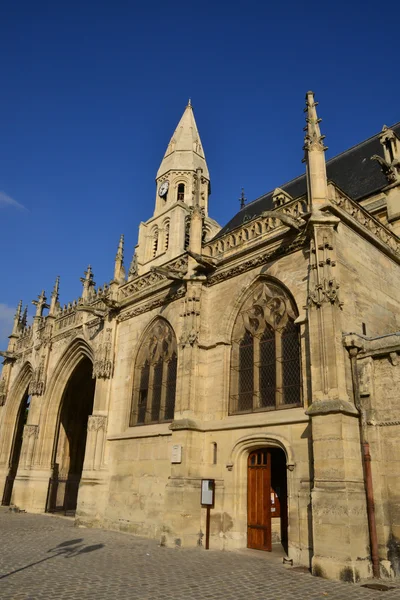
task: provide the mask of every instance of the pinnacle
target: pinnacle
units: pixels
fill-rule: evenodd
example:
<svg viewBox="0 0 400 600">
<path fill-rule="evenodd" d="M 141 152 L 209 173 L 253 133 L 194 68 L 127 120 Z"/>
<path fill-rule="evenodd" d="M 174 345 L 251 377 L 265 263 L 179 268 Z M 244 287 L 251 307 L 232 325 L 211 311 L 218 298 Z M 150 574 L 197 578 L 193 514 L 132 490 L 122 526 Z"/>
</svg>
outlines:
<svg viewBox="0 0 400 600">
<path fill-rule="evenodd" d="M 195 171 L 200 167 L 203 171 L 203 176 L 209 180 L 209 175 L 204 153 L 191 102 L 190 98 L 188 103 L 169 143 L 157 174 L 157 180 L 171 170 L 180 171 Z"/>
</svg>

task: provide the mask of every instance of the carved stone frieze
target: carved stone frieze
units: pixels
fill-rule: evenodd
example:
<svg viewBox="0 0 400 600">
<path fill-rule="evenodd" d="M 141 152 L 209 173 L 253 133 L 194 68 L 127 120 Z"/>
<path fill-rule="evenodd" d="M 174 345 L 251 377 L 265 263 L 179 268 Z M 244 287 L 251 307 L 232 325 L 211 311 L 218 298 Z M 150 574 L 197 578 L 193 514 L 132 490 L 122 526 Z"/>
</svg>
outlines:
<svg viewBox="0 0 400 600">
<path fill-rule="evenodd" d="M 126 298 L 152 286 L 162 281 L 166 281 L 166 276 L 160 272 L 152 271 L 134 279 L 120 289 L 121 299 Z M 187 256 L 182 256 L 177 259 L 163 266 L 171 272 L 182 272 L 187 270 L 187 263 L 188 261 Z"/>
<path fill-rule="evenodd" d="M 39 427 L 38 425 L 26 424 L 25 426 L 24 424 L 23 437 L 25 439 L 30 438 L 32 437 L 36 439 L 38 437 Z"/>
<path fill-rule="evenodd" d="M 0 381 L 0 406 L 2 406 L 5 404 L 6 400 L 6 382 L 4 378 L 3 377 Z"/>
<path fill-rule="evenodd" d="M 338 197 L 331 200 L 333 204 L 337 206 L 353 218 L 367 230 L 374 235 L 397 255 L 400 256 L 400 241 L 397 236 L 388 229 L 381 223 L 358 204 L 356 202 L 344 197 Z"/>
<path fill-rule="evenodd" d="M 95 352 L 92 374 L 93 378 L 110 378 L 112 375 L 113 365 L 112 356 L 112 352 L 111 335 L 112 331 L 111 328 L 108 328 L 103 335 L 103 340 L 99 344 Z"/>
<path fill-rule="evenodd" d="M 90 433 L 92 431 L 96 432 L 100 430 L 104 430 L 105 432 L 106 426 L 107 417 L 102 415 L 90 415 L 88 419 L 88 424 L 87 429 Z"/>
<path fill-rule="evenodd" d="M 224 280 L 229 279 L 268 262 L 268 261 L 290 253 L 302 248 L 309 243 L 305 236 L 297 236 L 295 240 L 292 243 L 269 250 L 250 259 L 242 262 L 230 268 L 222 270 L 218 270 L 208 278 L 207 283 L 208 286 L 214 285 Z"/>
<path fill-rule="evenodd" d="M 185 295 L 186 289 L 186 285 L 182 285 L 173 293 L 169 293 L 163 296 L 125 312 L 121 314 L 117 317 L 117 321 L 120 322 L 127 320 L 133 317 L 152 310 L 159 307 L 169 303 L 178 299 Z"/>
<path fill-rule="evenodd" d="M 40 360 L 39 365 L 34 369 L 33 373 L 32 378 L 29 385 L 29 391 L 28 389 L 30 395 L 42 395 L 45 390 L 45 358 L 43 355 Z"/>
<path fill-rule="evenodd" d="M 339 297 L 339 284 L 334 275 L 334 269 L 336 266 L 336 262 L 334 254 L 333 238 L 334 232 L 329 228 L 325 228 L 321 231 L 317 230 L 316 234 L 317 244 L 312 239 L 310 245 L 311 250 L 310 265 L 309 289 L 307 303 L 309 307 L 313 306 L 320 307 L 325 302 L 342 307 L 343 303 Z"/>
</svg>

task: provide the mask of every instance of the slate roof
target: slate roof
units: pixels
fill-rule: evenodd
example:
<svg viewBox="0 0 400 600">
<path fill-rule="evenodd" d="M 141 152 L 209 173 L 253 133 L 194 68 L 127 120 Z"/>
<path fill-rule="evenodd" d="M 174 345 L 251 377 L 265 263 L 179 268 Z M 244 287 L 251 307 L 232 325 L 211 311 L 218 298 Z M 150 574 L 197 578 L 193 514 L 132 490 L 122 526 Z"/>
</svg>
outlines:
<svg viewBox="0 0 400 600">
<path fill-rule="evenodd" d="M 332 181 L 348 195 L 355 200 L 360 200 L 377 192 L 388 184 L 377 161 L 370 160 L 372 155 L 377 154 L 383 157 L 383 150 L 379 140 L 379 133 L 327 161 L 327 178 Z M 270 210 L 274 208 L 272 201 L 273 190 L 249 203 L 234 216 L 220 231 L 215 237 L 219 237 L 225 233 L 239 226 L 243 223 L 259 215 L 265 210 Z M 305 173 L 283 185 L 278 186 L 295 199 L 305 195 L 307 190 Z M 399 138 L 400 136 L 400 121 L 391 127 Z"/>
</svg>

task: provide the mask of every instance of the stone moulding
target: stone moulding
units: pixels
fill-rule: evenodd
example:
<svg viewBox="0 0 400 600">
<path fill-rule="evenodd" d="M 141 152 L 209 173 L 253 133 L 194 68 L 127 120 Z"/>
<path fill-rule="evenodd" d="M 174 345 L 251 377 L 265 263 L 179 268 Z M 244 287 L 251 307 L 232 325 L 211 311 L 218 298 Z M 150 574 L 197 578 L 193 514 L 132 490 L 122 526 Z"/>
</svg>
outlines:
<svg viewBox="0 0 400 600">
<path fill-rule="evenodd" d="M 357 408 L 347 400 L 335 399 L 327 399 L 325 400 L 318 400 L 313 402 L 310 407 L 306 410 L 306 414 L 312 417 L 320 415 L 330 414 L 337 413 L 341 413 L 346 414 L 352 416 L 359 416 Z"/>
<path fill-rule="evenodd" d="M 121 287 L 119 291 L 121 301 L 125 300 L 141 291 L 150 289 L 155 285 L 161 282 L 168 281 L 165 275 L 152 271 L 140 276 L 136 277 Z M 174 271 L 187 271 L 188 263 L 188 259 L 187 255 L 181 255 L 180 257 L 170 262 L 163 265 L 163 268 Z"/>
<path fill-rule="evenodd" d="M 388 254 L 396 260 L 396 262 L 400 262 L 400 239 L 384 225 L 369 213 L 360 205 L 356 202 L 346 197 L 339 196 L 331 199 L 331 208 L 344 220 L 360 229 L 363 232 L 369 234 L 370 239 Z"/>
<path fill-rule="evenodd" d="M 269 234 L 279 228 L 283 229 L 288 227 L 279 218 L 280 211 L 289 217 L 296 219 L 303 217 L 307 212 L 306 200 L 302 199 L 298 199 L 286 203 L 283 210 L 280 206 L 276 212 L 276 217 L 269 216 L 256 215 L 237 228 L 227 232 L 222 236 L 213 241 L 206 243 L 204 247 L 204 255 L 216 258 L 222 258 L 224 254 L 230 250 L 237 248 L 243 249 L 252 245 L 254 241 L 259 241 L 260 237 L 268 237 Z"/>
<path fill-rule="evenodd" d="M 282 256 L 296 251 L 308 245 L 309 242 L 307 237 L 300 233 L 296 238 L 286 245 L 275 247 L 231 267 L 218 269 L 207 281 L 207 285 L 210 286 L 214 285 L 229 278 L 234 277 Z M 236 256 L 232 256 L 232 259 L 236 259 Z"/>
<path fill-rule="evenodd" d="M 131 318 L 159 307 L 170 303 L 184 296 L 186 292 L 186 286 L 181 284 L 175 292 L 171 293 L 167 292 L 167 294 L 157 298 L 149 302 L 140 305 L 135 308 L 126 311 L 117 316 L 117 322 L 122 322 Z"/>
</svg>

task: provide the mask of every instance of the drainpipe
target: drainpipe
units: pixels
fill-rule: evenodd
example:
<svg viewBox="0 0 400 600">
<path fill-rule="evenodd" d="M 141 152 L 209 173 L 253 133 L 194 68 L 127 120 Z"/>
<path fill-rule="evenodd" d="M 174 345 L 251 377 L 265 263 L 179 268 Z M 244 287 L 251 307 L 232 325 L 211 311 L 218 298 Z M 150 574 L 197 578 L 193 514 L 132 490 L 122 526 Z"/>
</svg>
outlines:
<svg viewBox="0 0 400 600">
<path fill-rule="evenodd" d="M 373 577 L 379 579 L 380 577 L 380 570 L 378 550 L 378 544 L 376 524 L 371 465 L 371 457 L 369 449 L 369 445 L 366 434 L 367 427 L 365 410 L 361 406 L 357 368 L 357 356 L 360 349 L 353 339 L 347 347 L 350 357 L 354 399 L 355 405 L 359 413 L 360 442 L 361 442 L 364 482 L 366 498 L 368 523 L 372 566 L 373 570 Z"/>
</svg>

